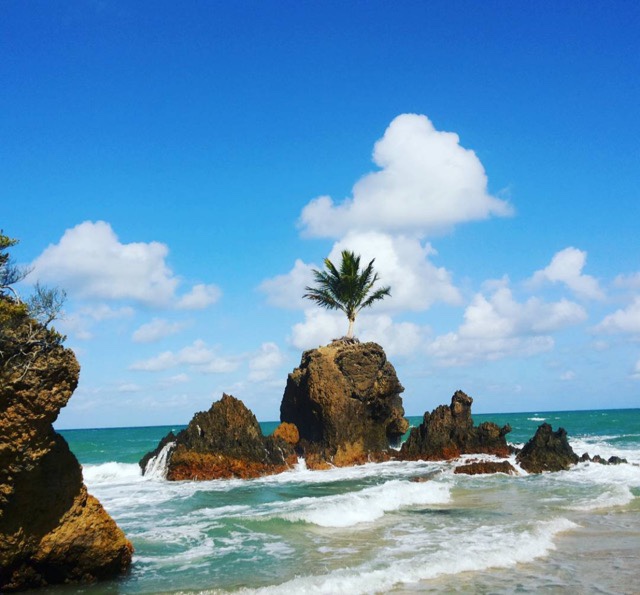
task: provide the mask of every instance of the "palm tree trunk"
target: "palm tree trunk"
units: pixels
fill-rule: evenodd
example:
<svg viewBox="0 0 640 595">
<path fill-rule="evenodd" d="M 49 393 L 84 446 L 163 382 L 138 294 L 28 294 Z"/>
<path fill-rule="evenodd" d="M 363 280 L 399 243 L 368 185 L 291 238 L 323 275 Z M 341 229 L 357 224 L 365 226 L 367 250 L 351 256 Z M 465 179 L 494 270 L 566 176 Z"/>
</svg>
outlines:
<svg viewBox="0 0 640 595">
<path fill-rule="evenodd" d="M 356 318 L 349 318 L 349 324 L 347 333 L 346 337 L 350 339 L 351 338 L 353 337 L 353 330 L 355 319 Z"/>
</svg>

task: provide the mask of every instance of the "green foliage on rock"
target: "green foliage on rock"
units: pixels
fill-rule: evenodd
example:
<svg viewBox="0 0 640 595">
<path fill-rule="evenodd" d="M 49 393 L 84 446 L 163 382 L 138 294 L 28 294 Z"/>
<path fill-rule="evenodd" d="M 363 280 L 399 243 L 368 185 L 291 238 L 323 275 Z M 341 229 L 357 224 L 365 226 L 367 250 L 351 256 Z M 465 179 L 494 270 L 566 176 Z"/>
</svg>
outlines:
<svg viewBox="0 0 640 595">
<path fill-rule="evenodd" d="M 66 337 L 53 328 L 49 328 L 50 323 L 60 315 L 66 295 L 64 291 L 57 288 L 49 289 L 37 283 L 33 295 L 23 302 L 13 286 L 27 275 L 31 270 L 13 264 L 8 250 L 19 242 L 0 231 L 0 373 L 25 375 L 41 355 L 62 344 Z"/>
</svg>

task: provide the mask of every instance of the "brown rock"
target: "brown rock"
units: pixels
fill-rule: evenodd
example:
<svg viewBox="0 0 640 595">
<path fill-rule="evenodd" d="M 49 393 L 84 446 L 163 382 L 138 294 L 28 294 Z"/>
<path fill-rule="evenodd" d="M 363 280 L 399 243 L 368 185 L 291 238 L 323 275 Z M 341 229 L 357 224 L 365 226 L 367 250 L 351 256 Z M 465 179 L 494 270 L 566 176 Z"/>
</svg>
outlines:
<svg viewBox="0 0 640 595">
<path fill-rule="evenodd" d="M 507 425 L 501 428 L 492 422 L 484 422 L 475 428 L 471 415 L 472 398 L 460 390 L 453 395 L 450 406 L 442 405 L 430 413 L 425 412 L 422 424 L 412 429 L 408 438 L 402 447 L 400 455 L 403 459 L 444 460 L 456 458 L 463 454 L 485 453 L 505 457 L 509 455 L 509 449 L 505 436 L 512 429 Z"/>
<path fill-rule="evenodd" d="M 249 478 L 286 471 L 297 462 L 297 457 L 291 445 L 279 436 L 264 437 L 257 420 L 241 401 L 229 395 L 224 394 L 221 400 L 214 403 L 209 411 L 197 413 L 186 428 L 175 437 L 175 446 L 168 457 L 167 472 L 167 480 L 205 480 L 235 477 L 242 478 Z M 170 437 L 166 437 L 161 444 L 170 442 Z M 151 454 L 159 452 L 160 446 Z M 148 459 L 148 454 L 142 460 Z"/>
<path fill-rule="evenodd" d="M 574 452 L 568 442 L 566 431 L 560 427 L 555 433 L 549 424 L 543 423 L 538 428 L 534 437 L 529 440 L 515 458 L 522 468 L 530 473 L 540 473 L 544 471 L 559 471 L 568 469 L 579 461 L 579 457 Z"/>
<path fill-rule="evenodd" d="M 300 439 L 299 431 L 295 425 L 291 423 L 284 422 L 279 425 L 273 433 L 274 437 L 280 438 L 289 444 L 293 446 L 297 445 Z"/>
<path fill-rule="evenodd" d="M 477 461 L 456 467 L 453 473 L 460 474 L 467 474 L 469 475 L 484 474 L 503 473 L 513 475 L 517 475 L 516 469 L 507 461 L 496 462 L 494 461 Z"/>
<path fill-rule="evenodd" d="M 8 331 L 4 326 L 0 351 L 0 586 L 2 592 L 69 582 L 89 582 L 113 576 L 126 570 L 131 561 L 132 547 L 122 532 L 96 499 L 89 495 L 83 483 L 81 468 L 64 439 L 53 430 L 52 424 L 76 388 L 79 374 L 79 366 L 73 352 L 60 346 L 59 337 L 26 317 Z"/>
<path fill-rule="evenodd" d="M 289 374 L 281 406 L 281 421 L 295 424 L 299 431 L 301 444 L 307 459 L 325 459 L 333 464 L 348 465 L 382 457 L 391 445 L 397 444 L 408 428 L 400 394 L 404 390 L 382 348 L 374 343 L 350 343 L 336 341 L 329 345 L 304 352 L 299 367 Z"/>
</svg>

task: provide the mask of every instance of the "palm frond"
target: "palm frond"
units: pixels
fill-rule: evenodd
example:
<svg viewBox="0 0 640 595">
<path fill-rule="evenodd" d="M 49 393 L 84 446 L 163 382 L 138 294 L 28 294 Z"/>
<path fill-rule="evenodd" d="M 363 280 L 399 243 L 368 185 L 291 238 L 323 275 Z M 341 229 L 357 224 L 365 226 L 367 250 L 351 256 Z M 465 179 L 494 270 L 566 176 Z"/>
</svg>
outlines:
<svg viewBox="0 0 640 595">
<path fill-rule="evenodd" d="M 372 259 L 364 269 L 360 271 L 360 256 L 345 249 L 341 254 L 341 261 L 339 270 L 329 258 L 324 259 L 325 270 L 312 270 L 316 284 L 316 287 L 305 287 L 306 292 L 303 297 L 311 300 L 323 307 L 333 310 L 343 310 L 350 322 L 350 330 L 357 313 L 362 309 L 385 297 L 390 295 L 390 288 L 386 287 L 378 289 L 371 293 L 379 278 L 373 267 L 375 259 Z"/>
</svg>

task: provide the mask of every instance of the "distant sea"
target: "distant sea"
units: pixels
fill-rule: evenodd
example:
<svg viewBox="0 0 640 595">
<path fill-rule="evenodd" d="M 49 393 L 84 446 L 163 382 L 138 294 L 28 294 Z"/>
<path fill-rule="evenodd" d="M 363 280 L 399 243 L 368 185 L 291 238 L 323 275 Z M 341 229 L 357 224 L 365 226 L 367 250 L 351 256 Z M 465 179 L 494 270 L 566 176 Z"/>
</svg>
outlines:
<svg viewBox="0 0 640 595">
<path fill-rule="evenodd" d="M 168 482 L 160 478 L 143 478 L 136 462 L 170 430 L 179 431 L 183 426 L 60 431 L 82 464 L 85 481 L 134 544 L 135 552 L 131 573 L 120 579 L 92 586 L 48 588 L 44 593 L 280 593 L 284 594 L 453 593 L 640 593 L 640 409 L 474 415 L 475 422 L 490 421 L 513 426 L 508 441 L 521 447 L 543 421 L 566 429 L 574 452 L 625 457 L 631 464 L 611 466 L 583 462 L 567 472 L 514 476 L 501 475 L 471 476 L 453 474 L 454 467 L 473 456 L 452 462 L 392 462 L 314 472 L 306 470 L 303 460 L 289 472 L 259 479 L 198 482 Z M 263 432 L 270 433 L 277 423 L 263 423 Z M 416 477 L 430 477 L 426 482 L 410 481 Z M 419 425 L 421 417 L 412 417 L 410 423 Z"/>
</svg>

